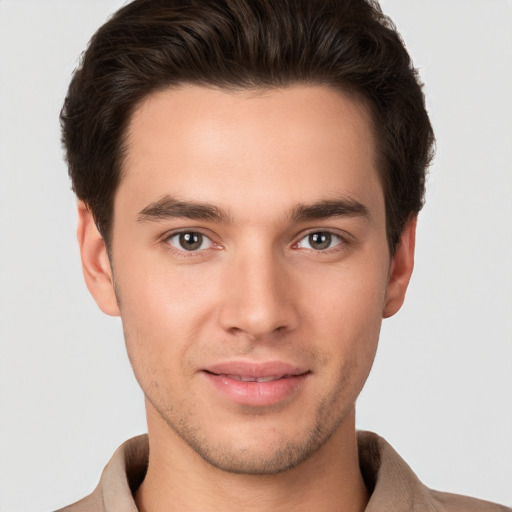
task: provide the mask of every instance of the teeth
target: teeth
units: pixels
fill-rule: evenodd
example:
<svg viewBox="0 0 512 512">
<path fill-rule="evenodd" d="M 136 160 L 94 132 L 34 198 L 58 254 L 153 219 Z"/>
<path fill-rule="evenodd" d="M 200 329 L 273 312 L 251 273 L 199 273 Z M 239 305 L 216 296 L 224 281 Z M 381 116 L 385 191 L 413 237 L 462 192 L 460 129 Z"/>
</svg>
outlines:
<svg viewBox="0 0 512 512">
<path fill-rule="evenodd" d="M 234 380 L 245 382 L 260 382 L 258 383 L 273 381 L 282 378 L 282 376 L 278 376 L 256 377 L 252 377 L 236 375 L 226 375 L 226 377 L 227 377 Z"/>
<path fill-rule="evenodd" d="M 257 378 L 256 381 L 259 382 L 267 382 L 280 379 L 282 377 L 280 376 L 271 376 L 269 377 L 265 377 Z"/>
</svg>

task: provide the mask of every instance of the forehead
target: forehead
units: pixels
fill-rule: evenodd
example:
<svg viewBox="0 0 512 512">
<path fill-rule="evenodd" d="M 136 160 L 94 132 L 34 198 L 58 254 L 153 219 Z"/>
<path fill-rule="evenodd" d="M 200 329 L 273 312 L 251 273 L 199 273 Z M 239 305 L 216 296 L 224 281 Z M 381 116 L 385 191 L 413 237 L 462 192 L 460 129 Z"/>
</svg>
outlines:
<svg viewBox="0 0 512 512">
<path fill-rule="evenodd" d="M 127 134 L 127 149 L 117 201 L 142 207 L 164 195 L 212 203 L 229 210 L 241 207 L 245 209 L 278 206 L 292 209 L 294 204 L 345 196 L 364 202 L 381 200 L 382 192 L 376 169 L 376 154 L 373 126 L 369 109 L 361 101 L 324 86 L 298 86 L 260 91 L 231 91 L 195 86 L 184 86 L 157 92 L 143 100 L 132 117 Z"/>
</svg>

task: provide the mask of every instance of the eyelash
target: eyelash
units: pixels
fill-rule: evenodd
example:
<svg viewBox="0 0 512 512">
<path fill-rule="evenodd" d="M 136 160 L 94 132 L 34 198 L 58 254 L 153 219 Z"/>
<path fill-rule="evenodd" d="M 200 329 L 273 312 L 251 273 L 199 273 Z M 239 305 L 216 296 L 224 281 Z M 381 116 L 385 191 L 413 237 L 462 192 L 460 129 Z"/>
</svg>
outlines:
<svg viewBox="0 0 512 512">
<path fill-rule="evenodd" d="M 163 239 L 168 250 L 177 253 L 183 257 L 196 257 L 201 254 L 210 249 L 219 249 L 223 247 L 214 241 L 211 237 L 200 231 L 191 229 L 189 230 L 182 230 L 166 235 Z M 316 229 L 302 235 L 300 239 L 292 245 L 292 249 L 303 249 L 316 255 L 329 254 L 339 251 L 346 247 L 350 243 L 345 237 L 331 230 L 322 230 Z M 179 247 L 180 243 L 179 240 L 175 245 L 170 241 L 186 235 L 198 236 L 201 237 L 201 242 L 199 247 L 192 250 L 186 250 L 183 246 Z M 316 249 L 312 247 L 310 237 L 315 235 L 321 235 L 328 238 L 329 246 L 323 249 Z M 311 247 L 300 247 L 304 240 Z M 205 242 L 208 243 L 208 247 L 201 248 Z M 330 246 L 333 241 L 337 242 L 332 246 Z"/>
<path fill-rule="evenodd" d="M 211 237 L 202 232 L 198 230 L 183 230 L 171 233 L 165 236 L 163 240 L 167 246 L 168 249 L 176 252 L 187 257 L 194 256 L 207 250 L 208 249 L 216 249 L 220 248 L 220 245 L 214 242 Z M 176 238 L 179 240 L 179 237 L 187 235 L 199 235 L 201 238 L 201 244 L 199 248 L 192 250 L 188 250 L 182 247 L 179 247 L 172 244 L 171 241 Z M 202 249 L 201 246 L 206 242 L 208 243 L 208 247 Z M 180 243 L 178 241 L 177 245 Z"/>
<path fill-rule="evenodd" d="M 340 245 L 341 247 L 348 243 L 346 239 L 338 233 L 328 230 L 313 230 L 300 238 L 299 241 L 294 244 L 294 247 L 298 247 L 305 239 L 311 247 L 305 249 L 311 251 L 318 254 L 321 253 L 329 253 L 334 252 L 341 249 Z M 310 237 L 313 237 L 315 235 L 320 235 L 327 236 L 329 240 L 329 244 L 335 240 L 332 239 L 338 239 L 334 246 L 330 246 L 323 249 L 314 249 L 311 245 L 310 241 Z"/>
</svg>

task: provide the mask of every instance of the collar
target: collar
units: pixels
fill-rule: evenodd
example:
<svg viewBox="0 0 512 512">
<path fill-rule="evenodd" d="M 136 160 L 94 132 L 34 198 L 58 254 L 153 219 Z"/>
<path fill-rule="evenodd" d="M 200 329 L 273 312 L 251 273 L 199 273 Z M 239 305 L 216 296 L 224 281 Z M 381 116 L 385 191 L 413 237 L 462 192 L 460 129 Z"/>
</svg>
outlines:
<svg viewBox="0 0 512 512">
<path fill-rule="evenodd" d="M 430 490 L 422 484 L 408 465 L 384 439 L 371 432 L 359 431 L 357 437 L 361 472 L 371 496 L 365 512 L 443 512 L 453 511 L 476 512 L 512 512 L 511 509 L 479 500 Z M 147 434 L 130 439 L 120 446 L 104 470 L 97 488 L 90 496 L 75 504 L 60 510 L 59 512 L 89 512 L 93 510 L 100 512 L 138 512 L 133 496 L 134 492 L 143 481 L 147 468 L 149 452 L 149 443 Z"/>
</svg>

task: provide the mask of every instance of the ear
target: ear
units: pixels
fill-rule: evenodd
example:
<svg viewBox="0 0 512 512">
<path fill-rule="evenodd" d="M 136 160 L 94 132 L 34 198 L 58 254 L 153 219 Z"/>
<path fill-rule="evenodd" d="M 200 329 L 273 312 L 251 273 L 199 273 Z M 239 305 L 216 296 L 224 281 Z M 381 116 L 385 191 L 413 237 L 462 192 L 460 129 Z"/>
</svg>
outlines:
<svg viewBox="0 0 512 512">
<path fill-rule="evenodd" d="M 387 318 L 397 313 L 401 307 L 404 301 L 406 292 L 414 266 L 414 255 L 417 218 L 413 217 L 407 224 L 403 232 L 399 243 L 391 262 L 390 270 L 385 303 L 383 314 L 383 318 Z"/>
<path fill-rule="evenodd" d="M 107 314 L 113 316 L 119 316 L 120 314 L 114 287 L 113 275 L 105 243 L 95 224 L 93 216 L 83 201 L 78 201 L 78 217 L 77 236 L 80 250 L 83 272 L 86 284 L 91 294 L 102 311 Z"/>
</svg>

